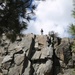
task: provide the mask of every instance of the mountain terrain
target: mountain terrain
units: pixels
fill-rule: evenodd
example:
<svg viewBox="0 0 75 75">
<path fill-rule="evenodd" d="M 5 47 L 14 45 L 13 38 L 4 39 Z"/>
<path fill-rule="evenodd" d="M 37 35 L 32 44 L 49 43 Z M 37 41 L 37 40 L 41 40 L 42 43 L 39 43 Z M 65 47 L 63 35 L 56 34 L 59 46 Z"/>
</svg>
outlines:
<svg viewBox="0 0 75 75">
<path fill-rule="evenodd" d="M 75 55 L 74 42 L 75 40 L 73 39 L 66 38 L 62 38 L 58 37 L 53 34 L 47 35 L 37 35 L 30 33 L 32 34 L 26 34 L 20 37 L 19 36 L 17 37 L 15 42 L 11 42 L 4 34 L 2 35 L 4 36 L 0 37 L 1 38 L 0 43 L 0 75 L 75 75 Z"/>
</svg>

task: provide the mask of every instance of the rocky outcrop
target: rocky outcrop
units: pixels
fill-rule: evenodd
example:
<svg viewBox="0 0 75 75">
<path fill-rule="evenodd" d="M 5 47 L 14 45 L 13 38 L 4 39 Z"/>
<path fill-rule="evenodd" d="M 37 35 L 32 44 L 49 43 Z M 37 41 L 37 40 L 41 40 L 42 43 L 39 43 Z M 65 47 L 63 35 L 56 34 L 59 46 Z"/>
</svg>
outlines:
<svg viewBox="0 0 75 75">
<path fill-rule="evenodd" d="M 21 38 L 19 37 L 18 36 L 16 40 L 13 44 L 9 39 L 8 40 L 4 34 L 2 38 L 1 37 L 0 46 L 0 75 L 58 75 L 64 73 L 64 68 L 68 68 L 69 66 L 73 66 L 72 62 L 71 59 L 72 61 L 71 45 L 70 41 L 56 37 L 53 35 L 37 35 L 31 34 L 27 34 L 21 37 Z"/>
</svg>

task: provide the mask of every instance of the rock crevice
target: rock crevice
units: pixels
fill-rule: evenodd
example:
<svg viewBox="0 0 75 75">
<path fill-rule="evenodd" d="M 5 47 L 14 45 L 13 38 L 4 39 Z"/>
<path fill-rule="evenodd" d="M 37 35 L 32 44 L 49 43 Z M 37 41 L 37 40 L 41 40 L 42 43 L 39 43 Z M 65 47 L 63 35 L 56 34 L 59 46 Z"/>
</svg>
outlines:
<svg viewBox="0 0 75 75">
<path fill-rule="evenodd" d="M 71 48 L 70 49 L 71 45 L 69 42 L 64 39 L 62 39 L 58 37 L 50 35 L 37 35 L 31 34 L 28 34 L 24 35 L 24 36 L 20 38 L 18 37 L 14 43 L 13 43 L 8 39 L 6 37 L 1 39 L 0 46 L 0 71 L 1 75 L 59 75 L 61 72 L 61 74 L 62 75 L 62 73 L 64 73 L 63 69 L 65 69 L 62 67 L 66 67 L 65 68 L 69 66 L 69 64 L 72 59 Z M 71 63 L 70 67 L 72 65 Z"/>
</svg>

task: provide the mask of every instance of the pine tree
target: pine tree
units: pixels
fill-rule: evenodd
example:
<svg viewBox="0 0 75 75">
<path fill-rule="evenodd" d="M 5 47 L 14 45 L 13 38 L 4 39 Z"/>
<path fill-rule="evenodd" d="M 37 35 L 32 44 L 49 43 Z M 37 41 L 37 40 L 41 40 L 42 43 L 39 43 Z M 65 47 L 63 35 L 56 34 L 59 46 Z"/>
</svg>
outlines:
<svg viewBox="0 0 75 75">
<path fill-rule="evenodd" d="M 28 15 L 27 17 L 26 11 L 27 13 L 27 9 L 28 7 L 31 11 L 31 14 L 33 14 L 33 11 L 35 7 L 34 4 L 32 7 L 32 0 L 1 0 L 3 1 L 0 0 L 0 37 L 4 32 L 6 36 L 11 39 L 12 35 L 13 36 L 16 38 L 16 36 L 21 34 L 22 30 L 27 29 L 27 23 L 26 22 L 22 20 L 21 22 L 20 19 L 25 19 L 29 21 L 31 19 Z M 10 35 L 11 37 L 9 37 Z"/>
<path fill-rule="evenodd" d="M 74 38 L 75 36 L 75 24 L 71 24 L 69 27 L 69 32 Z M 73 1 L 74 8 L 72 12 L 72 15 L 75 19 L 75 1 Z"/>
</svg>

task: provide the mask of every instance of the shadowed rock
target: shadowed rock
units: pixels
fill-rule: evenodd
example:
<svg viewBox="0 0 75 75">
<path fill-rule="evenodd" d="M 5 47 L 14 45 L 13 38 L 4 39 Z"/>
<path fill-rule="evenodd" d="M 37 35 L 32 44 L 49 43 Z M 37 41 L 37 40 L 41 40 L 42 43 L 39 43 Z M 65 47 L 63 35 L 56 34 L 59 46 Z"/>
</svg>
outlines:
<svg viewBox="0 0 75 75">
<path fill-rule="evenodd" d="M 13 42 L 9 42 L 11 41 L 7 39 L 5 35 L 3 35 L 3 39 L 0 42 L 0 71 L 1 69 L 0 74 L 3 75 L 62 75 L 62 73 L 67 73 L 65 72 L 64 71 L 65 67 L 66 69 L 71 67 L 72 68 L 73 63 L 71 62 L 72 58 L 71 49 L 71 44 L 67 38 L 66 39 L 62 39 L 58 37 L 54 36 L 46 35 L 37 35 L 31 34 L 27 34 L 21 37 L 17 37 L 16 41 L 12 43 Z M 71 42 L 74 40 L 70 40 Z"/>
</svg>

